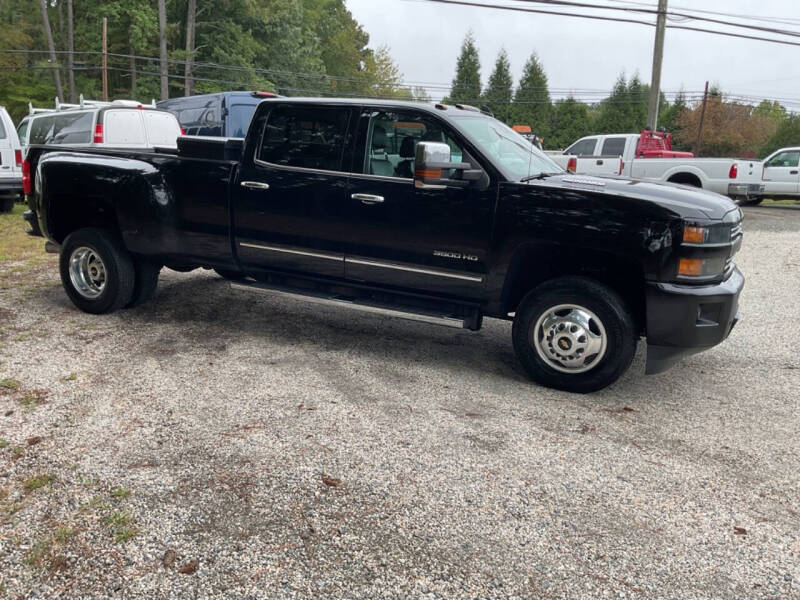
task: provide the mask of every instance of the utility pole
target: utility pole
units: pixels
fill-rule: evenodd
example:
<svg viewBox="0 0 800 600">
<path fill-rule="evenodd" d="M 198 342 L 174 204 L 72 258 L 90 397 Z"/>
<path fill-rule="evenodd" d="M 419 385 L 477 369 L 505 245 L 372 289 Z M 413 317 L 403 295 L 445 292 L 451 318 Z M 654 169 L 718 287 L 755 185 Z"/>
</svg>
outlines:
<svg viewBox="0 0 800 600">
<path fill-rule="evenodd" d="M 58 61 L 56 57 L 53 37 L 48 15 L 48 5 L 47 0 L 41 0 L 40 4 L 43 26 L 48 47 L 50 67 L 51 68 L 57 97 L 63 101 L 64 99 L 61 83 Z"/>
<path fill-rule="evenodd" d="M 697 137 L 695 145 L 693 151 L 695 155 L 698 155 L 701 149 L 702 133 L 704 118 L 706 110 L 708 94 L 709 84 L 706 80 L 699 123 Z"/>
<path fill-rule="evenodd" d="M 107 18 L 103 16 L 102 25 L 102 83 L 103 101 L 108 101 L 108 91 L 107 68 Z"/>
<path fill-rule="evenodd" d="M 159 39 L 159 45 L 160 85 L 160 100 L 166 100 L 169 98 L 168 75 L 167 35 L 166 32 L 167 25 L 166 6 L 166 0 L 158 0 Z"/>
<path fill-rule="evenodd" d="M 667 0 L 659 0 L 655 39 L 654 46 L 653 61 L 647 124 L 654 130 L 656 129 L 658 118 L 660 95 L 660 83 L 662 66 L 667 7 Z"/>
<path fill-rule="evenodd" d="M 67 57 L 68 77 L 69 103 L 75 103 L 76 99 L 74 71 L 74 29 L 73 6 L 73 0 L 67 0 L 67 42 L 68 52 Z"/>
</svg>

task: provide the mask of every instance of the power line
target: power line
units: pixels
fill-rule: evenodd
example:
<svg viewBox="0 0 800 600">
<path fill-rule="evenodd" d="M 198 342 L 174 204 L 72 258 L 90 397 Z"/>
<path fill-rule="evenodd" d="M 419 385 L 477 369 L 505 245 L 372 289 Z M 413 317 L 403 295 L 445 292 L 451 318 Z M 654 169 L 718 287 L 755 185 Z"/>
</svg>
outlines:
<svg viewBox="0 0 800 600">
<path fill-rule="evenodd" d="M 558 11 L 552 11 L 514 6 L 491 4 L 484 2 L 461 0 L 406 0 L 408 1 L 427 2 L 458 6 L 466 6 L 499 10 L 540 14 L 624 23 L 643 25 L 654 28 L 655 23 L 633 19 L 597 15 L 581 14 Z M 682 25 L 667 24 L 665 28 L 698 32 L 729 37 L 800 47 L 800 42 L 748 35 L 743 34 Z"/>
</svg>

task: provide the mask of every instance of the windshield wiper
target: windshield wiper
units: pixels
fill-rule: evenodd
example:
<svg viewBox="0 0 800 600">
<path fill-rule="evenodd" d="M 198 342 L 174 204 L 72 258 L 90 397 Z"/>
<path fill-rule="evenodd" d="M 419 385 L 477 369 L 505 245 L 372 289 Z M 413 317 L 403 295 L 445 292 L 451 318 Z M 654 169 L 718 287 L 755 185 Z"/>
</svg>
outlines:
<svg viewBox="0 0 800 600">
<path fill-rule="evenodd" d="M 520 182 L 525 182 L 537 179 L 543 179 L 554 175 L 557 173 L 542 172 L 530 175 L 524 177 L 520 179 Z"/>
</svg>

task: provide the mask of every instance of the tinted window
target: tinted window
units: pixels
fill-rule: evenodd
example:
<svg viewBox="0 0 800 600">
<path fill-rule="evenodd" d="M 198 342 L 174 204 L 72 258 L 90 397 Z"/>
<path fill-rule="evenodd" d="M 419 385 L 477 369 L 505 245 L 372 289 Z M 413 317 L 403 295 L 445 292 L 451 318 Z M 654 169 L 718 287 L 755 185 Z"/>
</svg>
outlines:
<svg viewBox="0 0 800 600">
<path fill-rule="evenodd" d="M 221 110 L 221 96 L 215 95 L 210 97 L 206 96 L 172 100 L 164 103 L 159 103 L 158 107 L 167 110 L 175 115 L 187 135 L 223 136 L 223 126 Z"/>
<path fill-rule="evenodd" d="M 77 144 L 90 143 L 92 138 L 94 119 L 94 112 L 78 112 L 48 115 L 34 118 L 30 124 L 29 144 Z"/>
<path fill-rule="evenodd" d="M 784 151 L 786 152 L 781 152 L 767 162 L 768 167 L 797 167 L 800 160 L 800 151 Z"/>
<path fill-rule="evenodd" d="M 431 141 L 447 143 L 451 149 L 451 162 L 462 162 L 462 150 L 446 132 L 440 123 L 420 113 L 410 112 L 386 112 L 377 110 L 363 114 L 369 118 L 365 157 L 361 167 L 354 171 L 375 175 L 411 179 L 414 175 L 414 162 L 417 143 L 421 141 Z"/>
<path fill-rule="evenodd" d="M 259 159 L 273 164 L 333 171 L 342 171 L 342 159 L 345 146 L 350 110 L 346 108 L 311 106 L 278 106 L 270 112 L 265 128 L 259 153 Z"/>
<path fill-rule="evenodd" d="M 235 104 L 229 107 L 226 137 L 245 137 L 249 128 L 250 122 L 257 106 L 257 104 Z"/>
<path fill-rule="evenodd" d="M 594 154 L 595 147 L 597 142 L 596 138 L 581 140 L 565 151 L 565 154 L 573 154 L 579 156 L 590 156 Z"/>
<path fill-rule="evenodd" d="M 5 128 L 3 124 L 2 120 L 0 120 L 0 139 L 5 139 L 7 135 L 6 132 Z"/>
<path fill-rule="evenodd" d="M 26 143 L 25 138 L 28 127 L 29 121 L 24 119 L 19 125 L 17 129 L 19 138 L 21 143 Z"/>
<path fill-rule="evenodd" d="M 626 138 L 622 137 L 618 138 L 608 138 L 604 140 L 600 154 L 603 156 L 621 156 L 624 152 Z"/>
</svg>

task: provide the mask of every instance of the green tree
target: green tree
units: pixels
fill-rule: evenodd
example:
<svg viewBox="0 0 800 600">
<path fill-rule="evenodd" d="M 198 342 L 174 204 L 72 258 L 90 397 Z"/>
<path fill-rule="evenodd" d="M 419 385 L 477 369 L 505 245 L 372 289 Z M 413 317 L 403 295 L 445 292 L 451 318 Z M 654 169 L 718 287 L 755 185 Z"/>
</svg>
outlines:
<svg viewBox="0 0 800 600">
<path fill-rule="evenodd" d="M 489 77 L 488 84 L 483 96 L 483 100 L 493 113 L 495 117 L 508 123 L 511 119 L 511 102 L 513 95 L 513 81 L 510 69 L 510 62 L 507 53 L 505 49 L 501 49 L 498 55 L 493 71 Z"/>
<path fill-rule="evenodd" d="M 800 115 L 794 114 L 785 117 L 779 125 L 776 132 L 759 148 L 758 153 L 759 157 L 764 157 L 778 149 L 789 146 L 796 146 L 800 140 Z"/>
<path fill-rule="evenodd" d="M 392 58 L 387 46 L 381 46 L 372 55 L 368 57 L 365 69 L 366 81 L 368 85 L 367 94 L 381 98 L 391 97 L 412 100 L 412 92 L 407 88 L 402 86 L 402 76 Z"/>
<path fill-rule="evenodd" d="M 481 84 L 479 55 L 471 30 L 466 36 L 462 44 L 461 51 L 456 66 L 456 73 L 453 79 L 450 93 L 446 101 L 453 104 L 479 104 L 481 96 Z"/>
<path fill-rule="evenodd" d="M 543 145 L 549 149 L 563 149 L 576 140 L 584 136 L 592 133 L 588 106 L 572 97 L 558 100 L 554 103 L 552 114 L 552 123 L 550 136 L 543 139 Z"/>
<path fill-rule="evenodd" d="M 754 116 L 758 116 L 763 117 L 775 123 L 779 128 L 787 116 L 787 111 L 778 101 L 771 101 L 764 99 L 753 111 Z"/>
<path fill-rule="evenodd" d="M 537 55 L 533 53 L 525 64 L 521 78 L 513 98 L 511 112 L 514 124 L 527 125 L 539 136 L 546 139 L 550 136 L 551 130 L 550 126 L 552 109 L 547 77 Z"/>
</svg>

